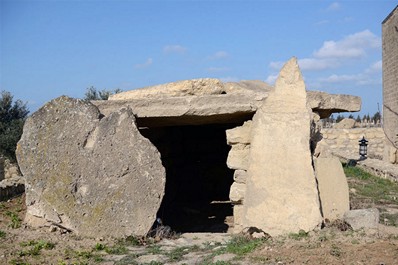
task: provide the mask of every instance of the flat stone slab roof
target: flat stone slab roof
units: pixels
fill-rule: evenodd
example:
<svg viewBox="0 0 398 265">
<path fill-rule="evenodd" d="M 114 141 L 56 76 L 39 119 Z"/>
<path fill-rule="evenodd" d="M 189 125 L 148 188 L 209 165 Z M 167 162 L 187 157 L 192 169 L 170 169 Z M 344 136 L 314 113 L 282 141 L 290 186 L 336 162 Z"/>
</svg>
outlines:
<svg viewBox="0 0 398 265">
<path fill-rule="evenodd" d="M 240 93 L 192 96 L 163 97 L 155 98 L 144 98 L 121 100 L 92 101 L 99 109 L 102 114 L 106 116 L 115 111 L 121 108 L 129 106 L 137 118 L 137 122 L 139 126 L 164 126 L 187 125 L 200 125 L 200 124 L 241 122 L 250 119 L 263 102 L 268 95 L 268 90 L 261 93 Z M 329 117 L 331 113 L 342 112 L 355 112 L 360 110 L 361 106 L 361 100 L 358 96 L 328 94 L 328 93 L 316 91 L 307 91 L 307 101 L 309 106 L 323 118 Z"/>
</svg>

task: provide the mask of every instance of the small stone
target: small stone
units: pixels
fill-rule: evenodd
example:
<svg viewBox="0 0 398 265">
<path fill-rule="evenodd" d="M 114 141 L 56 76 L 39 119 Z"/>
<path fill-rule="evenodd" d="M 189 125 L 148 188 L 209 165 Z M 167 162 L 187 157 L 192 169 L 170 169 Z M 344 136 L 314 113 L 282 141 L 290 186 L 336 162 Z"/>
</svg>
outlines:
<svg viewBox="0 0 398 265">
<path fill-rule="evenodd" d="M 57 231 L 57 227 L 52 225 L 49 227 L 49 232 L 56 232 Z"/>
</svg>

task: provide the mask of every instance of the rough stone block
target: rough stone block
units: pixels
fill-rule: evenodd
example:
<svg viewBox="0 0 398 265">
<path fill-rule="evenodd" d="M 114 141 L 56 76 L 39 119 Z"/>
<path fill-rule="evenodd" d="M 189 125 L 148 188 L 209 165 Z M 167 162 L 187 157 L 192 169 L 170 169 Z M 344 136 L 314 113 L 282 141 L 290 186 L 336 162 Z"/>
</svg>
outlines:
<svg viewBox="0 0 398 265">
<path fill-rule="evenodd" d="M 227 143 L 229 145 L 237 144 L 239 143 L 246 144 L 250 144 L 250 139 L 251 125 L 252 121 L 250 120 L 245 122 L 244 123 L 243 125 L 226 131 Z"/>
<path fill-rule="evenodd" d="M 379 210 L 376 208 L 372 208 L 368 209 L 360 209 L 347 211 L 344 215 L 344 219 L 354 230 L 358 230 L 362 228 L 369 229 L 376 229 L 378 228 L 379 220 Z"/>
<path fill-rule="evenodd" d="M 234 175 L 234 181 L 238 183 L 246 183 L 247 177 L 247 171 L 243 170 L 235 170 Z"/>
<path fill-rule="evenodd" d="M 233 183 L 230 188 L 230 191 L 229 196 L 231 201 L 235 203 L 240 203 L 244 200 L 246 185 L 241 183 L 233 182 Z"/>
<path fill-rule="evenodd" d="M 165 184 L 165 170 L 162 165 L 159 153 L 150 141 L 142 136 L 136 126 L 134 116 L 130 109 L 122 109 L 102 118 L 97 107 L 88 102 L 63 96 L 49 102 L 28 118 L 24 126 L 23 135 L 17 146 L 17 158 L 22 172 L 26 179 L 26 194 L 27 216 L 32 215 L 60 225 L 83 236 L 94 237 L 103 236 L 122 237 L 130 235 L 146 235 L 154 222 L 164 194 Z"/>
<path fill-rule="evenodd" d="M 232 169 L 239 170 L 239 169 L 243 170 L 247 170 L 248 166 L 248 162 L 250 150 L 250 145 L 238 144 L 234 144 L 236 145 L 233 145 L 228 155 L 227 160 L 227 166 Z"/>
<path fill-rule="evenodd" d="M 342 167 L 341 163 L 338 158 L 334 157 L 330 157 L 328 158 L 316 158 L 314 162 L 315 167 L 315 171 L 318 182 L 318 186 L 323 216 L 325 219 L 329 219 L 331 221 L 342 218 L 345 212 L 349 211 L 349 194 L 348 185 L 345 174 Z"/>
<path fill-rule="evenodd" d="M 234 205 L 233 209 L 234 223 L 234 230 L 233 228 L 234 233 L 240 233 L 243 229 L 244 228 L 243 223 L 243 206 L 241 205 Z"/>
</svg>

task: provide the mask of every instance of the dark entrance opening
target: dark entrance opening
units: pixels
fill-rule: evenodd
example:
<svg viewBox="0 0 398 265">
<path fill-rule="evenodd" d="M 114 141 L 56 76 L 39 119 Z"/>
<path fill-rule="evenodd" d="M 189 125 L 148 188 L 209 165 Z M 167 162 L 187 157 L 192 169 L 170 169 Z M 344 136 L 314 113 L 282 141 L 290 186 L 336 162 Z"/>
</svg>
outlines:
<svg viewBox="0 0 398 265">
<path fill-rule="evenodd" d="M 228 232 L 228 223 L 232 223 L 232 205 L 229 200 L 230 187 L 233 181 L 233 171 L 227 167 L 226 162 L 230 148 L 226 143 L 226 130 L 237 126 L 240 124 L 214 124 L 210 125 L 164 127 L 141 129 L 141 133 L 150 140 L 157 147 L 161 154 L 163 164 L 166 170 L 166 180 L 165 195 L 157 216 L 162 219 L 163 224 L 170 226 L 172 230 L 179 232 Z"/>
</svg>

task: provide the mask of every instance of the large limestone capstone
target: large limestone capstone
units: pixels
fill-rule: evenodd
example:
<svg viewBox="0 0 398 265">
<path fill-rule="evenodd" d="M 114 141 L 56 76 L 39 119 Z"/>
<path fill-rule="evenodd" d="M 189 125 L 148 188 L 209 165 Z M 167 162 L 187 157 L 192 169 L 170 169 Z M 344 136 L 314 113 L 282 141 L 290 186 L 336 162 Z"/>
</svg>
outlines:
<svg viewBox="0 0 398 265">
<path fill-rule="evenodd" d="M 122 100 L 137 99 L 156 98 L 171 97 L 192 96 L 209 95 L 220 94 L 225 93 L 223 84 L 219 79 L 206 78 L 198 79 L 186 80 L 168 83 L 144 88 L 140 89 L 123 92 L 112 95 L 109 98 L 109 100 Z"/>
<path fill-rule="evenodd" d="M 253 118 L 251 136 L 251 145 L 249 157 L 248 175 L 245 200 L 243 206 L 243 227 L 253 226 L 261 229 L 273 236 L 291 232 L 297 232 L 301 229 L 308 231 L 314 229 L 322 222 L 318 194 L 310 149 L 310 131 L 311 111 L 307 104 L 305 86 L 296 58 L 292 58 L 283 67 L 277 80 L 275 88 L 257 111 Z"/>
<path fill-rule="evenodd" d="M 332 221 L 343 218 L 345 212 L 349 211 L 349 192 L 347 180 L 343 169 L 341 163 L 337 157 L 319 157 L 314 160 L 314 164 L 316 175 L 318 182 L 318 186 L 323 215 L 324 218 Z"/>
<path fill-rule="evenodd" d="M 107 236 L 120 237 L 128 235 L 144 235 L 151 228 L 164 195 L 165 179 L 165 171 L 161 163 L 160 154 L 150 142 L 140 134 L 136 126 L 134 116 L 129 108 L 121 109 L 105 117 L 101 115 L 97 107 L 90 103 L 62 96 L 48 103 L 26 120 L 22 137 L 17 147 L 17 158 L 22 172 L 26 179 L 27 221 L 32 220 L 32 216 L 38 217 L 71 230 L 80 235 L 90 237 Z"/>
</svg>

